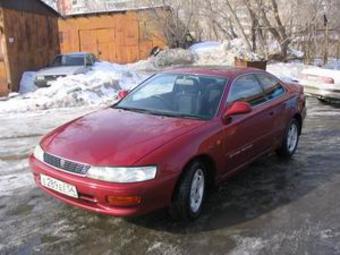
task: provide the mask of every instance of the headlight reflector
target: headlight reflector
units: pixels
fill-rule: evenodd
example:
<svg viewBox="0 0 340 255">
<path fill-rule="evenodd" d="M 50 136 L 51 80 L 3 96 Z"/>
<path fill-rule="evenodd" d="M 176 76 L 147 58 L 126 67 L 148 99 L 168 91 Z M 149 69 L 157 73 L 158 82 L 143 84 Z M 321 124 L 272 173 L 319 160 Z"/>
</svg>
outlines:
<svg viewBox="0 0 340 255">
<path fill-rule="evenodd" d="M 37 145 L 34 150 L 33 155 L 35 158 L 42 162 L 44 162 L 44 152 L 41 147 L 40 145 Z"/>
<path fill-rule="evenodd" d="M 157 167 L 153 166 L 148 166 L 146 167 L 112 167 L 114 168 L 108 167 L 91 167 L 87 173 L 87 177 L 90 178 L 109 182 L 116 183 L 129 183 L 140 182 L 155 179 L 157 171 Z"/>
</svg>

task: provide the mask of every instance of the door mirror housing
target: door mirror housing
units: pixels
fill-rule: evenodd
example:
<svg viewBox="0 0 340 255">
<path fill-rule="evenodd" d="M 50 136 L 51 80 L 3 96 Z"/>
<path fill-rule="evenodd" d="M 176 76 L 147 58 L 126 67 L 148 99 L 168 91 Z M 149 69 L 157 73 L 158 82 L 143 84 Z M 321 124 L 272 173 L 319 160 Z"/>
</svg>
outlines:
<svg viewBox="0 0 340 255">
<path fill-rule="evenodd" d="M 126 97 L 129 93 L 129 91 L 127 90 L 121 90 L 118 92 L 117 99 L 120 100 L 121 100 Z"/>
<path fill-rule="evenodd" d="M 223 122 L 226 124 L 230 123 L 232 116 L 236 115 L 240 115 L 250 113 L 252 110 L 252 108 L 250 104 L 246 102 L 240 101 L 236 101 L 226 110 L 223 116 Z"/>
</svg>

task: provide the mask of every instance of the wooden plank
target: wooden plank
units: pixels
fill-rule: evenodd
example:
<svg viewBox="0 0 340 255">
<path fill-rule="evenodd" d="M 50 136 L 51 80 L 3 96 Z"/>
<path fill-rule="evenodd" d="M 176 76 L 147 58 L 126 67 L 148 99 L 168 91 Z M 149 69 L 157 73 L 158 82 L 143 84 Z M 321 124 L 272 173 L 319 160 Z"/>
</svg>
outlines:
<svg viewBox="0 0 340 255">
<path fill-rule="evenodd" d="M 7 9 L 3 9 L 5 33 L 8 62 L 7 71 L 8 69 L 8 79 L 11 86 L 11 90 L 16 91 L 19 89 L 19 84 L 24 71 L 35 70 L 45 66 L 51 61 L 51 56 L 54 56 L 59 53 L 58 28 L 58 21 L 57 17 L 40 15 L 40 14 L 21 12 Z"/>
</svg>

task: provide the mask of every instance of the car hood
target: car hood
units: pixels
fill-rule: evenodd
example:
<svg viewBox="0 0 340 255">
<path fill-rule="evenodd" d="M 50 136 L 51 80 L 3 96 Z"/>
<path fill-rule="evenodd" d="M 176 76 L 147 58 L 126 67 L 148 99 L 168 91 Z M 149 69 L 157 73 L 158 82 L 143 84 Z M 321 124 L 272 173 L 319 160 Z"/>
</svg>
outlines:
<svg viewBox="0 0 340 255">
<path fill-rule="evenodd" d="M 52 67 L 41 69 L 37 74 L 37 76 L 56 76 L 67 75 L 71 75 L 76 74 L 81 71 L 83 67 L 81 66 L 63 66 L 59 67 Z"/>
<path fill-rule="evenodd" d="M 44 138 L 41 144 L 43 150 L 51 154 L 67 159 L 92 165 L 105 166 L 130 166 L 158 148 L 186 133 L 204 124 L 204 121 L 188 119 L 171 118 L 132 112 L 109 108 L 85 116 L 64 125 L 53 131 Z"/>
</svg>

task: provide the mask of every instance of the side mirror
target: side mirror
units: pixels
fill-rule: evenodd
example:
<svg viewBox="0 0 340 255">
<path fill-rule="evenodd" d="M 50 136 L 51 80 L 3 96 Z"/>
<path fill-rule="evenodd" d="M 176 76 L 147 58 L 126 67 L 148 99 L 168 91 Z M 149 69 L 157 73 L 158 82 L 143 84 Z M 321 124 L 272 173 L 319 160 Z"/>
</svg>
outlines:
<svg viewBox="0 0 340 255">
<path fill-rule="evenodd" d="M 246 114 L 251 112 L 252 110 L 252 108 L 250 104 L 246 102 L 238 101 L 236 102 L 234 102 L 225 112 L 223 116 L 223 122 L 226 124 L 230 123 L 231 119 L 232 116 L 237 115 Z"/>
<path fill-rule="evenodd" d="M 117 99 L 120 100 L 121 100 L 126 97 L 129 93 L 129 91 L 127 90 L 121 90 L 118 92 Z"/>
</svg>

